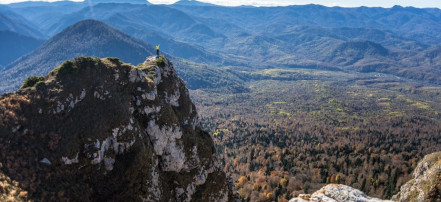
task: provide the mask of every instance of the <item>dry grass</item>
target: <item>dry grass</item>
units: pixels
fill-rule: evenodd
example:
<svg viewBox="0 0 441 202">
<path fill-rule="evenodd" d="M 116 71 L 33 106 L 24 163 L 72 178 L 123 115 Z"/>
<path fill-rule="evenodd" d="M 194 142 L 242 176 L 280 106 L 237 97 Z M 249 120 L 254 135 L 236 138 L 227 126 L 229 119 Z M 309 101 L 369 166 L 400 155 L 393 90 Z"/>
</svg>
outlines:
<svg viewBox="0 0 441 202">
<path fill-rule="evenodd" d="M 17 114 L 22 109 L 23 105 L 26 105 L 30 103 L 30 99 L 28 97 L 14 94 L 7 97 L 0 98 L 0 126 L 5 125 L 10 125 L 7 123 L 13 123 L 18 122 L 19 118 Z"/>
</svg>

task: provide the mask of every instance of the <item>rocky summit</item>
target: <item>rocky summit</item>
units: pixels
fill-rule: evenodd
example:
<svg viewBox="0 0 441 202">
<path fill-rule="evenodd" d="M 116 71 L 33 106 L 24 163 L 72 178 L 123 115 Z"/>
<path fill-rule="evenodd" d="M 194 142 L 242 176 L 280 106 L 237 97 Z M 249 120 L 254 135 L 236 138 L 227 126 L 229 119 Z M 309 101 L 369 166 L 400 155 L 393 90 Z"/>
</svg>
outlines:
<svg viewBox="0 0 441 202">
<path fill-rule="evenodd" d="M 216 157 L 214 145 L 210 135 L 202 130 L 195 107 L 189 97 L 189 93 L 182 79 L 177 76 L 171 62 L 166 57 L 151 57 L 136 67 L 122 62 L 115 58 L 96 58 L 80 57 L 72 61 L 67 61 L 53 70 L 46 77 L 30 77 L 17 92 L 0 95 L 0 201 L 50 201 L 54 200 L 89 201 L 233 201 L 233 189 Z"/>
</svg>

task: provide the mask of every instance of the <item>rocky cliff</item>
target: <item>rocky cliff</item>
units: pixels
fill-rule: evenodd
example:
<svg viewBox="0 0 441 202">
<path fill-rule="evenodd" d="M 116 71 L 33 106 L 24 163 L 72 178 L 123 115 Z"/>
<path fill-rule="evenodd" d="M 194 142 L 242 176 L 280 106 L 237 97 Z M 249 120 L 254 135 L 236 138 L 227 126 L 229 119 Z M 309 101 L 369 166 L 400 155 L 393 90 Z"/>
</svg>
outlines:
<svg viewBox="0 0 441 202">
<path fill-rule="evenodd" d="M 401 187 L 400 192 L 392 197 L 391 201 L 409 202 L 407 201 L 430 202 L 436 202 L 441 201 L 441 152 L 437 152 L 425 156 L 418 164 L 413 173 L 414 178 Z M 378 202 L 383 201 L 387 202 L 390 200 L 383 200 L 369 197 L 361 191 L 345 185 L 330 184 L 311 194 L 303 194 L 290 200 L 290 202 L 324 201 L 331 202 L 337 201 L 342 202 L 362 201 L 373 202 Z"/>
<path fill-rule="evenodd" d="M 419 162 L 417 166 L 413 172 L 413 179 L 401 186 L 400 191 L 397 195 L 393 196 L 392 200 L 401 201 L 437 201 L 441 201 L 441 152 L 435 152 L 437 153 L 430 154 L 426 156 Z"/>
<path fill-rule="evenodd" d="M 115 58 L 87 58 L 82 57 L 64 63 L 52 71 L 45 77 L 28 79 L 19 91 L 0 96 L 0 201 L 26 201 L 30 200 L 43 201 L 63 200 L 81 201 L 233 201 L 233 188 L 219 165 L 211 137 L 201 129 L 197 113 L 184 83 L 176 74 L 171 62 L 161 56 L 158 60 L 152 57 L 136 67 L 122 62 Z"/>
<path fill-rule="evenodd" d="M 384 202 L 380 199 L 372 198 L 368 196 L 361 191 L 345 185 L 335 184 L 329 184 L 317 191 L 312 194 L 301 194 L 299 197 L 291 199 L 289 202 L 301 202 L 316 201 L 337 202 L 335 201 L 342 202 L 351 202 L 355 201 L 372 202 Z M 385 202 L 389 201 L 384 201 Z"/>
</svg>

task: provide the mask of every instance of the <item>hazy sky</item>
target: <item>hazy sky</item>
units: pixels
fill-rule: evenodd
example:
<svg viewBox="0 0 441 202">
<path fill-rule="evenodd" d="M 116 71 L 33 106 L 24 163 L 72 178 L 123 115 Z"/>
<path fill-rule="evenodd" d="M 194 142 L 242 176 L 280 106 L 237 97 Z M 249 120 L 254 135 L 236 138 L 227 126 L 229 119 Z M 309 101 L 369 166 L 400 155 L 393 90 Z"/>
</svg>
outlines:
<svg viewBox="0 0 441 202">
<path fill-rule="evenodd" d="M 212 3 L 220 5 L 233 6 L 243 5 L 266 6 L 274 6 L 281 5 L 279 6 L 290 5 L 319 4 L 329 6 L 356 7 L 360 6 L 379 7 L 391 7 L 395 5 L 407 6 L 420 7 L 436 7 L 441 8 L 441 0 L 199 0 L 205 2 Z M 148 0 L 152 3 L 159 4 L 170 4 L 175 2 L 178 0 Z M 3 4 L 15 2 L 20 2 L 20 0 L 0 0 L 0 4 Z M 49 1 L 56 1 L 54 0 L 46 0 Z"/>
</svg>

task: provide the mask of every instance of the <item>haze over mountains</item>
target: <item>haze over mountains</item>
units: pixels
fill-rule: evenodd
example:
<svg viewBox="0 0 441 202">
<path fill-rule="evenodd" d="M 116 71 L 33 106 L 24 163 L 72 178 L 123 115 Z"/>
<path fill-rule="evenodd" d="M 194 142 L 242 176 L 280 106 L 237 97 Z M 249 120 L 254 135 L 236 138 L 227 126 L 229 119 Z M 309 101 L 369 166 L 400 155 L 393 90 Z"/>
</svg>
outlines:
<svg viewBox="0 0 441 202">
<path fill-rule="evenodd" d="M 122 3 L 115 1 L 95 1 L 91 6 L 83 2 L 26 2 L 1 6 L 2 19 L 0 23 L 5 24 L 1 29 L 16 32 L 23 35 L 34 37 L 51 37 L 77 22 L 87 19 L 96 19 L 139 39 L 151 44 L 161 44 L 161 50 L 175 56 L 197 62 L 218 66 L 227 65 L 261 67 L 297 67 L 387 73 L 414 79 L 423 79 L 428 82 L 441 83 L 438 73 L 440 62 L 438 52 L 441 42 L 441 11 L 437 9 L 419 9 L 410 7 L 376 8 L 353 8 L 327 7 L 316 5 L 277 7 L 225 7 L 202 3 L 182 1 L 171 5 L 152 5 L 146 1 L 139 0 Z M 13 69 L 16 64 L 23 63 L 23 58 L 9 65 L 6 69 Z M 382 49 L 381 54 L 376 54 L 378 49 Z"/>
<path fill-rule="evenodd" d="M 27 55 L 12 63 L 4 69 L 0 77 L 2 81 L 1 89 L 6 90 L 12 90 L 20 86 L 22 78 L 26 78 L 33 75 L 41 75 L 46 74 L 54 67 L 66 60 L 83 55 L 101 57 L 107 56 L 110 57 L 118 57 L 133 64 L 138 64 L 144 61 L 147 55 L 153 55 L 154 48 L 143 41 L 134 38 L 112 28 L 99 21 L 87 20 L 73 25 L 44 43 L 43 45 Z"/>
<path fill-rule="evenodd" d="M 1 67 L 10 63 L 21 56 L 33 50 L 44 42 L 44 40 L 22 35 L 15 32 L 9 31 L 3 30 L 5 31 L 0 31 L 0 42 L 2 45 L 0 48 L 1 56 L 0 54 L 0 69 L 2 69 Z"/>
</svg>

